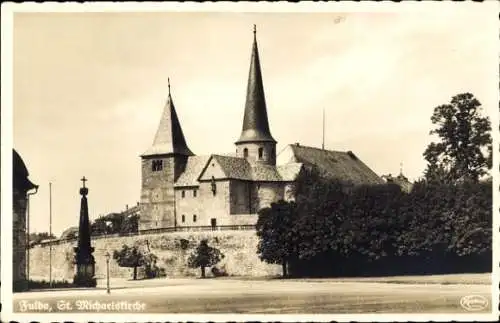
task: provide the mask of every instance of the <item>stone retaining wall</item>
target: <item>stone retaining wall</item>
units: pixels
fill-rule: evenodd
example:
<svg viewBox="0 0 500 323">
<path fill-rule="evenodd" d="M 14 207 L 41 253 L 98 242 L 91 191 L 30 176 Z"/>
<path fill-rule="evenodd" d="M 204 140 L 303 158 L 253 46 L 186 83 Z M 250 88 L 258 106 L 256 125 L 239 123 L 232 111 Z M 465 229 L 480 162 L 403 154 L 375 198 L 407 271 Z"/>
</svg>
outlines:
<svg viewBox="0 0 500 323">
<path fill-rule="evenodd" d="M 95 249 L 94 255 L 96 262 L 96 278 L 104 278 L 106 274 L 106 264 L 105 255 L 107 250 L 112 256 L 114 250 L 118 250 L 125 244 L 130 246 L 138 242 L 144 249 L 149 244 L 150 251 L 158 257 L 158 266 L 164 267 L 168 277 L 186 277 L 199 275 L 199 270 L 192 269 L 187 267 L 187 259 L 202 239 L 208 239 L 209 245 L 220 249 L 226 256 L 216 267 L 224 268 L 229 275 L 240 276 L 263 276 L 278 275 L 282 272 L 280 265 L 272 265 L 261 262 L 256 253 L 258 238 L 255 231 L 210 231 L 208 232 L 179 232 L 123 237 L 111 237 L 92 240 L 92 245 Z M 72 263 L 74 253 L 73 249 L 77 241 L 52 246 L 52 280 L 72 280 L 76 268 Z M 39 280 L 44 279 L 49 280 L 49 262 L 50 246 L 36 246 L 30 250 L 30 278 Z M 110 259 L 110 277 L 131 278 L 133 269 L 119 267 L 115 261 Z M 181 238 L 189 242 L 185 251 L 181 245 Z M 210 275 L 210 269 L 206 272 Z"/>
</svg>

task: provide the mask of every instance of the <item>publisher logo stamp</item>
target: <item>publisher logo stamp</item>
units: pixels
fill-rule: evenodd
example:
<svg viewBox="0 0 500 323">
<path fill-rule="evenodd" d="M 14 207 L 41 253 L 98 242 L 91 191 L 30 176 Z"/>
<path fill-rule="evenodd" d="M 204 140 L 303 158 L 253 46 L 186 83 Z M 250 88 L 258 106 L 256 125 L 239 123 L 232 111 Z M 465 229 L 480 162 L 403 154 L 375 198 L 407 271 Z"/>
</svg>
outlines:
<svg viewBox="0 0 500 323">
<path fill-rule="evenodd" d="M 488 299 L 483 296 L 479 295 L 469 295 L 462 297 L 460 300 L 460 304 L 465 310 L 470 311 L 480 311 L 485 309 L 488 305 Z"/>
</svg>

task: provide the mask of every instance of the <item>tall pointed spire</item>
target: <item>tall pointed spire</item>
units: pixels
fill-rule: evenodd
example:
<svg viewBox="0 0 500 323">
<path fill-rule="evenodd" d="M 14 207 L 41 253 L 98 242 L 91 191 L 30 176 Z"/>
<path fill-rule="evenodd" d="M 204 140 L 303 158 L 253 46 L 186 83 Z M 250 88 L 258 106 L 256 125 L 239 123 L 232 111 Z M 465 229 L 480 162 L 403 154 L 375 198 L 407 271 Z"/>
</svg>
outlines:
<svg viewBox="0 0 500 323">
<path fill-rule="evenodd" d="M 184 155 L 189 156 L 194 155 L 188 147 L 179 121 L 171 95 L 170 82 L 168 78 L 168 96 L 166 104 L 163 111 L 159 126 L 154 139 L 153 144 L 142 156 L 173 154 Z"/>
<path fill-rule="evenodd" d="M 247 89 L 247 93 L 242 131 L 240 138 L 236 143 L 255 142 L 276 142 L 273 138 L 270 132 L 263 84 L 256 35 L 256 25 L 253 30 L 254 35 Z"/>
</svg>

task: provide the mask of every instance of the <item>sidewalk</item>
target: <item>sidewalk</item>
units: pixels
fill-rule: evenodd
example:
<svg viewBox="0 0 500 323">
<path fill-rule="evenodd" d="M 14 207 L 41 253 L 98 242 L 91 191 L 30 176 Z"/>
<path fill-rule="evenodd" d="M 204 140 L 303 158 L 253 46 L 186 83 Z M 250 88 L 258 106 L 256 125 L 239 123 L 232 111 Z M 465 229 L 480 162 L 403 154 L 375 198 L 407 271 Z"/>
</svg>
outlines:
<svg viewBox="0 0 500 323">
<path fill-rule="evenodd" d="M 152 288 L 156 288 L 177 286 L 200 285 L 207 283 L 211 279 L 185 278 L 163 278 L 149 279 L 135 280 L 123 278 L 110 278 L 110 289 L 113 290 Z M 97 278 L 97 287 L 82 287 L 60 288 L 34 289 L 24 292 L 14 294 L 14 297 L 19 296 L 34 296 L 35 294 L 39 295 L 49 293 L 72 293 L 76 291 L 81 291 L 86 293 L 84 294 L 97 292 L 101 293 L 107 289 L 107 280 L 102 278 Z"/>
</svg>

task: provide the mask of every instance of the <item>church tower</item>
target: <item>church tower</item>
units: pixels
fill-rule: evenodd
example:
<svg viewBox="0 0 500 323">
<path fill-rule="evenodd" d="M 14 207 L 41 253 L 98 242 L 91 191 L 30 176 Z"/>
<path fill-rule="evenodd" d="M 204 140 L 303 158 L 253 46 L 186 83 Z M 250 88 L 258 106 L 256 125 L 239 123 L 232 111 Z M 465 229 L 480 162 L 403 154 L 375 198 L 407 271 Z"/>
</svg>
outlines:
<svg viewBox="0 0 500 323">
<path fill-rule="evenodd" d="M 270 132 L 263 84 L 256 35 L 256 28 L 254 24 L 254 35 L 250 67 L 248 81 L 244 116 L 241 136 L 235 144 L 237 156 L 246 159 L 251 163 L 259 163 L 271 165 L 276 165 L 276 142 L 273 138 Z"/>
<path fill-rule="evenodd" d="M 139 223 L 139 230 L 166 227 L 172 227 L 176 225 L 175 210 L 175 206 L 174 183 L 180 175 L 185 169 L 188 157 L 194 155 L 188 147 L 177 115 L 170 91 L 170 80 L 168 86 L 168 97 L 152 146 L 141 156 L 142 164 L 142 180 L 140 220 Z"/>
</svg>

